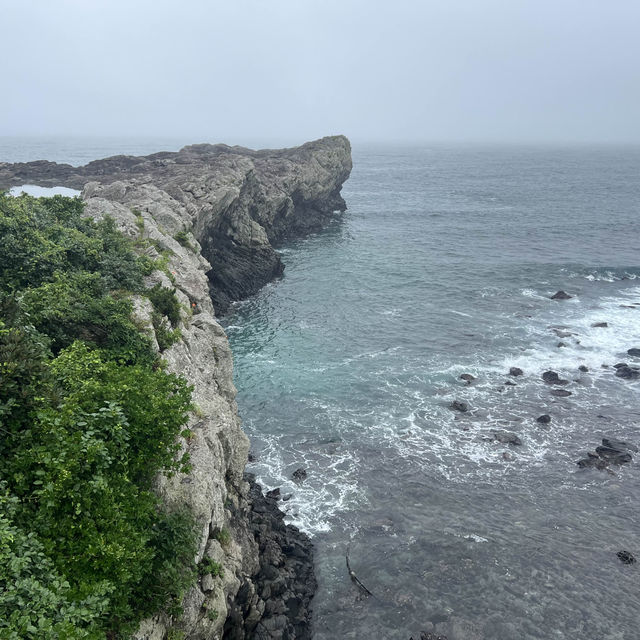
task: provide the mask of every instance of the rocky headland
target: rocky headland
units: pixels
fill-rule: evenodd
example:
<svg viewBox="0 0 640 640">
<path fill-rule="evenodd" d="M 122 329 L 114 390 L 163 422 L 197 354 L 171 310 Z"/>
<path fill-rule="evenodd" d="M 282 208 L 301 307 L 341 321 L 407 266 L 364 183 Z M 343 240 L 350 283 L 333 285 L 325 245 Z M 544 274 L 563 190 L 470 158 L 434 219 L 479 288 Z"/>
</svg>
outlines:
<svg viewBox="0 0 640 640">
<path fill-rule="evenodd" d="M 292 149 L 255 151 L 238 147 L 205 144 L 189 146 L 175 153 L 157 153 L 146 157 L 115 156 L 79 167 L 43 161 L 13 164 L 0 163 L 0 189 L 27 183 L 42 186 L 65 186 L 82 190 L 86 213 L 97 219 L 110 215 L 125 235 L 139 241 L 140 250 L 166 265 L 149 276 L 147 284 L 174 288 L 183 308 L 179 327 L 181 339 L 162 352 L 168 371 L 183 375 L 193 387 L 194 410 L 187 425 L 193 435 L 184 441 L 183 448 L 189 452 L 192 468 L 188 474 L 157 478 L 157 490 L 168 508 L 187 505 L 193 513 L 201 536 L 196 561 L 200 569 L 198 583 L 187 592 L 179 618 L 162 612 L 144 621 L 135 637 L 139 640 L 182 638 L 186 640 L 298 638 L 310 638 L 310 602 L 315 588 L 312 545 L 305 535 L 284 522 L 275 497 L 265 497 L 252 477 L 245 474 L 249 445 L 238 415 L 232 376 L 232 357 L 227 338 L 216 318 L 233 301 L 245 298 L 282 273 L 284 266 L 273 246 L 285 239 L 318 230 L 347 205 L 339 193 L 352 168 L 350 143 L 343 135 L 314 141 Z M 152 309 L 147 299 L 134 300 L 138 323 L 155 339 Z"/>
</svg>

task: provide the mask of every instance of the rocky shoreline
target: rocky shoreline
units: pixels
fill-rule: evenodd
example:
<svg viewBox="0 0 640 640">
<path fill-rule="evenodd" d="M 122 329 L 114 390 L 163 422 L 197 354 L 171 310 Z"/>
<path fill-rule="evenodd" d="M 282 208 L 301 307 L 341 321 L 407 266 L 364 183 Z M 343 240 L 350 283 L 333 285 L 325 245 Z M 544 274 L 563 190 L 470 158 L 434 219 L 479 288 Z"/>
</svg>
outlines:
<svg viewBox="0 0 640 640">
<path fill-rule="evenodd" d="M 169 510 L 189 506 L 201 534 L 196 560 L 199 570 L 199 581 L 185 596 L 180 617 L 163 612 L 142 622 L 135 640 L 181 640 L 310 638 L 311 601 L 316 586 L 313 568 L 313 547 L 307 536 L 291 525 L 286 525 L 274 495 L 264 496 L 252 476 L 244 474 L 250 445 L 242 429 L 235 398 L 232 355 L 226 335 L 216 318 L 234 301 L 250 296 L 285 269 L 273 245 L 321 228 L 337 213 L 347 208 L 339 193 L 352 168 L 350 144 L 344 136 L 333 136 L 290 149 L 257 151 L 223 145 L 192 145 L 174 153 L 158 153 L 143 157 L 115 156 L 77 167 L 44 161 L 14 164 L 0 163 L 0 188 L 29 184 L 81 188 L 87 214 L 98 220 L 108 215 L 145 255 L 163 266 L 148 277 L 147 286 L 160 285 L 174 290 L 182 308 L 178 342 L 161 351 L 168 371 L 184 376 L 193 387 L 193 410 L 181 449 L 190 455 L 191 472 L 176 477 L 158 477 L 156 490 Z M 160 351 L 150 306 L 134 298 L 136 320 Z"/>
</svg>

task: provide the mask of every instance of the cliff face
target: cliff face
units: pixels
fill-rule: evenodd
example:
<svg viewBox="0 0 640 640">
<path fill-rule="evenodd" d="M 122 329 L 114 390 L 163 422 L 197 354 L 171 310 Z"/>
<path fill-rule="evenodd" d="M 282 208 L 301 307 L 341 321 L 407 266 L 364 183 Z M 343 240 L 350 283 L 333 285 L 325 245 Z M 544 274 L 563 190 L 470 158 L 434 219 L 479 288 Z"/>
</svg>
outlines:
<svg viewBox="0 0 640 640">
<path fill-rule="evenodd" d="M 143 157 L 119 156 L 95 161 L 80 167 L 42 161 L 12 164 L 0 163 L 0 187 L 30 183 L 42 186 L 64 186 L 81 189 L 90 182 L 98 182 L 101 186 L 87 190 L 85 198 L 98 197 L 157 216 L 159 225 L 175 234 L 181 231 L 191 232 L 200 244 L 201 253 L 211 266 L 209 273 L 211 296 L 218 313 L 224 312 L 231 301 L 241 299 L 257 292 L 264 284 L 282 273 L 284 267 L 273 246 L 287 237 L 304 234 L 322 227 L 333 214 L 346 208 L 339 189 L 350 174 L 352 164 L 349 142 L 344 136 L 324 138 L 292 149 L 255 151 L 238 147 L 205 144 L 188 146 L 176 153 L 159 153 Z"/>
<path fill-rule="evenodd" d="M 136 636 L 137 640 L 158 640 L 181 637 L 191 640 L 262 638 L 309 638 L 309 605 L 315 586 L 312 570 L 311 545 L 304 535 L 284 524 L 274 498 L 264 498 L 250 476 L 244 475 L 249 445 L 238 416 L 232 374 L 232 356 L 225 333 L 216 320 L 213 306 L 223 310 L 231 301 L 252 294 L 284 269 L 271 243 L 321 227 L 336 211 L 346 209 L 339 192 L 352 167 L 348 139 L 338 136 L 279 151 L 254 151 L 221 145 L 195 145 L 174 153 L 161 153 L 141 158 L 119 157 L 100 160 L 79 168 L 52 163 L 0 164 L 0 185 L 7 187 L 25 183 L 83 188 L 86 212 L 96 218 L 111 215 L 126 235 L 144 241 L 145 250 L 152 258 L 164 258 L 167 268 L 153 273 L 146 284 L 173 287 L 184 308 L 180 329 L 183 338 L 162 354 L 170 371 L 182 375 L 192 384 L 195 409 L 188 426 L 194 434 L 183 445 L 191 457 L 192 471 L 186 475 L 158 479 L 157 489 L 168 508 L 188 504 L 195 515 L 201 539 L 196 560 L 204 569 L 207 557 L 222 566 L 222 576 L 203 570 L 197 584 L 186 595 L 180 620 L 162 614 L 143 622 Z M 137 318 L 153 338 L 150 306 L 139 300 L 136 305 Z"/>
</svg>

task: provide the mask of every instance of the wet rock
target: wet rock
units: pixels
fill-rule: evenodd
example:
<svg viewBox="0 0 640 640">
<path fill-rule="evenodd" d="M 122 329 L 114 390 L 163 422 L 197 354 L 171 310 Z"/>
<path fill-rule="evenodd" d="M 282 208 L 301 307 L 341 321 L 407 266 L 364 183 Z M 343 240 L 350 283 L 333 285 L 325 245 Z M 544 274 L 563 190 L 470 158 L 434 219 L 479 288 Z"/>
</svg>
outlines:
<svg viewBox="0 0 640 640">
<path fill-rule="evenodd" d="M 248 462 L 251 463 L 256 461 L 257 459 L 256 455 L 252 452 L 249 452 L 248 455 Z"/>
<path fill-rule="evenodd" d="M 430 632 L 422 632 L 420 635 L 419 640 L 448 640 L 447 636 Z M 411 636 L 410 640 L 414 640 L 413 636 L 412 638 Z"/>
<path fill-rule="evenodd" d="M 517 367 L 511 367 L 508 374 L 515 377 L 523 375 L 523 371 L 521 368 Z"/>
<path fill-rule="evenodd" d="M 502 459 L 506 461 L 510 461 L 513 460 L 513 456 L 508 452 L 503 452 L 502 455 Z"/>
<path fill-rule="evenodd" d="M 588 367 L 584 365 L 581 365 L 578 367 L 579 371 L 584 372 L 588 372 L 589 370 L 589 368 Z"/>
<path fill-rule="evenodd" d="M 572 395 L 572 392 L 562 389 L 552 389 L 550 393 L 555 396 L 558 397 L 567 397 Z"/>
<path fill-rule="evenodd" d="M 635 357 L 640 357 L 640 349 L 638 348 L 631 348 L 627 350 L 627 354 L 630 356 Z"/>
<path fill-rule="evenodd" d="M 284 494 L 282 497 L 282 501 L 285 502 L 289 501 L 292 498 L 293 494 L 291 493 L 287 493 L 289 494 Z"/>
<path fill-rule="evenodd" d="M 600 470 L 605 470 L 608 466 L 607 461 L 603 460 L 599 456 L 589 453 L 586 458 L 581 459 L 576 462 L 577 466 L 581 468 L 594 468 Z"/>
<path fill-rule="evenodd" d="M 616 367 L 616 376 L 625 379 L 637 379 L 640 375 L 640 370 L 636 367 L 632 367 L 625 365 L 620 367 Z"/>
<path fill-rule="evenodd" d="M 556 348 L 562 348 L 567 346 L 566 343 L 562 342 L 558 342 L 556 346 L 558 347 Z"/>
<path fill-rule="evenodd" d="M 518 446 L 522 445 L 522 441 L 515 433 L 506 431 L 495 431 L 492 435 L 493 439 L 503 444 L 510 444 Z"/>
<path fill-rule="evenodd" d="M 575 334 L 572 334 L 571 332 L 559 330 L 560 329 L 554 329 L 554 332 L 558 337 L 563 338 L 568 338 Z"/>
<path fill-rule="evenodd" d="M 459 375 L 459 379 L 466 381 L 467 384 L 469 384 L 476 379 L 473 375 L 466 373 Z"/>
<path fill-rule="evenodd" d="M 557 373 L 553 371 L 547 371 L 542 374 L 542 378 L 546 383 L 550 384 L 561 385 L 565 385 L 569 384 L 569 380 L 561 379 Z"/>
<path fill-rule="evenodd" d="M 562 290 L 558 290 L 551 298 L 553 300 L 565 300 L 570 299 L 574 296 L 569 295 L 569 294 Z"/>
<path fill-rule="evenodd" d="M 613 368 L 617 369 L 620 368 L 629 366 L 624 362 L 621 362 L 614 365 L 613 364 Z"/>
<path fill-rule="evenodd" d="M 269 491 L 265 494 L 267 498 L 270 498 L 275 500 L 279 500 L 281 495 L 280 488 L 276 488 L 274 489 Z"/>
<path fill-rule="evenodd" d="M 607 447 L 621 451 L 627 451 L 638 452 L 639 450 L 637 446 L 631 443 L 613 438 L 603 438 L 602 441 L 603 446 Z"/>
<path fill-rule="evenodd" d="M 304 481 L 307 477 L 307 473 L 306 469 L 302 468 L 298 468 L 293 472 L 292 477 L 292 478 L 295 482 L 300 483 Z"/>
<path fill-rule="evenodd" d="M 603 446 L 596 447 L 596 454 L 605 461 L 612 464 L 621 465 L 626 464 L 631 462 L 632 458 L 631 454 L 611 447 Z"/>
<path fill-rule="evenodd" d="M 636 563 L 636 559 L 632 553 L 623 549 L 622 551 L 617 552 L 617 556 L 623 564 L 630 565 Z"/>
<path fill-rule="evenodd" d="M 547 414 L 543 414 L 536 419 L 537 422 L 541 424 L 549 424 L 551 421 L 551 416 Z"/>
<path fill-rule="evenodd" d="M 468 404 L 464 401 L 454 400 L 449 406 L 452 410 L 461 412 L 463 413 L 468 412 L 469 408 Z"/>
<path fill-rule="evenodd" d="M 513 382 L 508 380 L 504 382 L 504 385 L 509 386 L 518 386 Z"/>
<path fill-rule="evenodd" d="M 606 328 L 609 326 L 607 322 L 597 322 L 590 325 L 594 328 Z"/>
</svg>

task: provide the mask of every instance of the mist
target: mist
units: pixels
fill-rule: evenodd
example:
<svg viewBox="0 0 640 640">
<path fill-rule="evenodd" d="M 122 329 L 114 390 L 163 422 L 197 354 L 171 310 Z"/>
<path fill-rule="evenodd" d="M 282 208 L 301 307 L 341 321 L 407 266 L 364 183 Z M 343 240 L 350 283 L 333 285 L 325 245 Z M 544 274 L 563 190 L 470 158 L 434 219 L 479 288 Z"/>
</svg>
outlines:
<svg viewBox="0 0 640 640">
<path fill-rule="evenodd" d="M 341 132 L 356 141 L 544 143 L 640 143 L 640 38 L 640 3 L 634 0 L 534 0 L 425 1 L 297 0 L 174 1 L 160 0 L 2 0 L 3 37 L 0 43 L 4 81 L 4 99 L 0 103 L 0 136 L 157 136 L 195 141 L 220 141 L 261 146 L 271 143 L 290 144 Z"/>
</svg>

